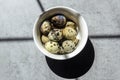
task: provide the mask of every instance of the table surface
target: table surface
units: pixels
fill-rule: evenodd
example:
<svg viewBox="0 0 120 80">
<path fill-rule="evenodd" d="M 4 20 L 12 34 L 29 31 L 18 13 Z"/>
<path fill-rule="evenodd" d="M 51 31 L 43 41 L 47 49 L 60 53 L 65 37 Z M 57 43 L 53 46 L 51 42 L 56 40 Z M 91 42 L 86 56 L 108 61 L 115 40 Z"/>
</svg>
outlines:
<svg viewBox="0 0 120 80">
<path fill-rule="evenodd" d="M 70 1 L 64 0 L 40 0 L 42 1 L 34 0 L 0 0 L 0 80 L 69 80 L 60 77 L 54 74 L 49 68 L 46 63 L 44 55 L 39 51 L 34 43 L 32 36 L 32 31 L 34 23 L 36 19 L 42 12 L 51 7 L 58 6 L 65 6 L 70 7 L 78 11 L 85 19 L 87 23 L 88 27 L 90 40 L 91 40 L 94 46 L 95 50 L 95 60 L 92 67 L 91 68 L 86 74 L 78 78 L 78 80 L 120 80 L 120 72 L 119 67 L 120 69 L 120 4 L 120 0 L 68 0 Z M 75 79 L 70 79 L 73 80 Z"/>
</svg>

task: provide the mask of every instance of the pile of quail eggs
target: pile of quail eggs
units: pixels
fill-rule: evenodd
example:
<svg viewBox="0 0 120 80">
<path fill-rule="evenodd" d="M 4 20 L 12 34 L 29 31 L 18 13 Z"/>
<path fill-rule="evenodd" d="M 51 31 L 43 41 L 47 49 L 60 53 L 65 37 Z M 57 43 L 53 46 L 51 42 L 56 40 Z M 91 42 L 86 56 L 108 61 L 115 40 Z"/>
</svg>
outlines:
<svg viewBox="0 0 120 80">
<path fill-rule="evenodd" d="M 77 32 L 77 25 L 71 20 L 67 18 L 63 15 L 61 14 L 57 14 L 59 15 L 55 15 L 53 16 L 49 19 L 44 20 L 41 25 L 40 27 L 40 31 L 42 35 L 41 34 L 41 38 L 40 38 L 42 42 L 44 47 L 45 47 L 45 49 L 51 53 L 58 54 L 64 54 L 69 53 L 75 50 L 76 46 L 78 43 L 79 39 L 76 38 L 78 30 Z"/>
</svg>

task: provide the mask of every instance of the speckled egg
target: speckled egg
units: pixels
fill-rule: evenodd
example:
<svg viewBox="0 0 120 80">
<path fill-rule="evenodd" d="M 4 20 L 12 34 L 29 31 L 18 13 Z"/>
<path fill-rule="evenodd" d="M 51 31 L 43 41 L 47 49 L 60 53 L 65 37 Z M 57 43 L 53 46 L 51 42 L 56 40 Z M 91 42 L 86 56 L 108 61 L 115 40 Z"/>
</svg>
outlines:
<svg viewBox="0 0 120 80">
<path fill-rule="evenodd" d="M 52 29 L 48 35 L 48 38 L 53 41 L 58 41 L 62 39 L 63 35 L 62 34 L 62 30 L 60 29 L 53 29 L 53 31 Z"/>
<path fill-rule="evenodd" d="M 70 27 L 65 27 L 63 30 L 63 36 L 68 39 L 74 39 L 76 37 L 77 33 L 78 32 L 74 29 Z"/>
<path fill-rule="evenodd" d="M 57 15 L 53 17 L 52 17 L 51 21 L 55 27 L 61 28 L 65 27 L 66 21 L 66 17 L 62 15 Z"/>
<path fill-rule="evenodd" d="M 64 54 L 65 52 L 63 48 L 63 47 L 58 48 L 60 49 L 59 52 L 59 54 Z"/>
<path fill-rule="evenodd" d="M 75 45 L 73 41 L 71 40 L 67 40 L 62 43 L 62 48 L 63 46 L 64 51 L 68 53 L 73 51 L 75 49 Z"/>
<path fill-rule="evenodd" d="M 46 50 L 50 52 L 51 53 L 58 53 L 59 51 L 59 44 L 56 42 L 50 41 L 46 43 L 45 42 L 45 46 Z"/>
<path fill-rule="evenodd" d="M 71 41 L 73 41 L 75 45 L 77 45 L 79 41 L 80 40 L 76 38 Z"/>
<path fill-rule="evenodd" d="M 49 38 L 47 36 L 43 35 L 42 34 L 41 40 L 44 44 L 49 41 Z"/>
<path fill-rule="evenodd" d="M 66 26 L 66 27 L 70 27 L 74 29 L 76 29 L 76 27 L 75 23 L 71 21 L 67 21 Z"/>
<path fill-rule="evenodd" d="M 50 32 L 51 28 L 50 22 L 48 21 L 44 21 L 41 26 L 40 29 L 43 34 L 46 35 Z"/>
</svg>

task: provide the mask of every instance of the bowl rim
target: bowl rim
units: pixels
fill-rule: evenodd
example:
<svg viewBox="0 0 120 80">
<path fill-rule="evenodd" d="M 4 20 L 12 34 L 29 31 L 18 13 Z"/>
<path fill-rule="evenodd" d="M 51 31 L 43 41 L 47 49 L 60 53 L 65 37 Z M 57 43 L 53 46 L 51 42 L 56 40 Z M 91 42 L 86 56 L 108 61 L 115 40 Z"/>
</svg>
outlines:
<svg viewBox="0 0 120 80">
<path fill-rule="evenodd" d="M 81 20 L 84 25 L 84 27 L 81 27 L 84 31 L 83 30 L 84 36 L 82 36 L 82 43 L 78 45 L 74 51 L 70 53 L 62 55 L 53 54 L 49 52 L 44 48 L 42 47 L 44 46 L 40 45 L 41 43 L 42 42 L 38 41 L 37 37 L 38 37 L 37 35 L 37 31 L 36 30 L 38 26 L 37 26 L 40 16 L 36 19 L 33 29 L 33 38 L 36 45 L 41 52 L 42 53 L 49 57 L 53 59 L 60 60 L 65 60 L 71 58 L 75 56 L 82 51 L 86 44 L 88 39 L 88 30 L 86 22 L 82 16 L 80 14 L 79 19 L 80 20 L 79 23 Z M 71 8 L 63 6 L 55 6 L 57 7 L 52 7 L 46 10 L 45 12 L 46 12 L 53 9 L 57 8 L 70 10 L 75 13 L 79 14 L 77 11 Z M 41 16 L 43 14 L 42 12 Z M 80 40 L 79 42 L 81 42 Z"/>
</svg>

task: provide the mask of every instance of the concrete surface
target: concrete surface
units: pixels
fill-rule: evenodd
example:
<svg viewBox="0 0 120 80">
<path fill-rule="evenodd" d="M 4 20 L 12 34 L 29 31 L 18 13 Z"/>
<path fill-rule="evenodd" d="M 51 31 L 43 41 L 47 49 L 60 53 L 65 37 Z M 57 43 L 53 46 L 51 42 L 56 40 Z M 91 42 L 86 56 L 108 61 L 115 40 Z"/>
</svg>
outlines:
<svg viewBox="0 0 120 80">
<path fill-rule="evenodd" d="M 11 41 L 8 40 L 4 41 L 0 41 L 0 80 L 69 80 L 60 77 L 54 74 L 49 68 L 46 63 L 44 55 L 38 50 L 33 41 L 33 40 L 20 41 L 16 40 L 17 41 Z M 75 9 L 81 13 L 85 18 L 87 22 L 89 29 L 89 35 L 93 35 L 97 36 L 98 35 L 120 35 L 120 8 L 119 3 L 120 5 L 120 0 L 77 0 L 79 1 L 71 0 L 68 1 L 64 0 L 41 0 L 42 4 L 45 9 L 45 10 L 50 7 L 57 6 L 67 6 Z M 39 5 L 38 5 L 36 0 L 19 0 L 21 1 L 13 0 L 0 0 L 0 40 L 3 38 L 14 38 L 26 37 L 24 38 L 32 37 L 32 31 L 33 25 L 36 19 L 42 11 L 40 9 Z M 120 80 L 120 69 L 119 71 L 120 63 L 120 38 L 116 37 L 117 38 L 91 38 L 91 40 L 94 46 L 95 50 L 95 60 L 92 68 L 84 75 L 77 79 L 79 80 Z M 70 80 L 74 80 L 76 79 L 72 79 Z"/>
<path fill-rule="evenodd" d="M 33 26 L 33 25 L 36 19 L 39 15 L 40 13 L 41 15 L 40 7 L 39 9 L 38 5 L 35 0 L 19 0 L 21 1 L 15 0 L 0 0 L 0 29 L 1 27 L 0 32 L 0 38 L 13 37 L 32 37 L 32 32 L 31 34 Z"/>
<path fill-rule="evenodd" d="M 19 44 L 16 40 L 16 42 L 6 42 L 0 43 L 1 44 L 0 47 L 0 74 L 1 80 L 68 80 L 66 79 L 60 78 L 60 77 L 56 75 L 49 69 L 47 65 L 43 54 L 39 52 L 39 51 L 36 47 L 33 41 L 23 42 L 19 42 Z M 108 39 L 102 40 L 96 40 L 92 39 L 93 44 L 95 48 L 96 55 L 95 56 L 95 60 L 93 65 L 91 69 L 86 74 L 79 78 L 79 80 L 119 80 L 120 78 L 119 73 L 120 75 L 119 65 L 120 67 L 120 57 L 119 50 L 120 44 L 119 40 L 116 39 L 112 40 L 106 40 Z"/>
<path fill-rule="evenodd" d="M 69 79 L 64 79 L 57 76 L 49 69 L 46 63 L 44 55 L 38 50 L 33 41 L 23 42 L 19 42 L 19 44 L 16 40 L 16 42 L 6 42 L 0 43 L 1 44 L 0 47 L 0 78 L 1 78 L 0 80 L 67 80 Z"/>
<path fill-rule="evenodd" d="M 119 80 L 120 78 L 120 74 L 119 76 L 120 72 L 119 68 L 120 66 L 120 49 L 119 51 L 120 44 L 120 40 L 114 39 L 107 40 L 109 39 L 101 40 L 97 40 L 91 39 L 95 49 L 96 54 L 95 52 L 95 59 L 94 63 L 92 67 L 88 72 L 89 73 L 87 73 L 83 76 L 78 79 L 81 80 Z"/>
</svg>

